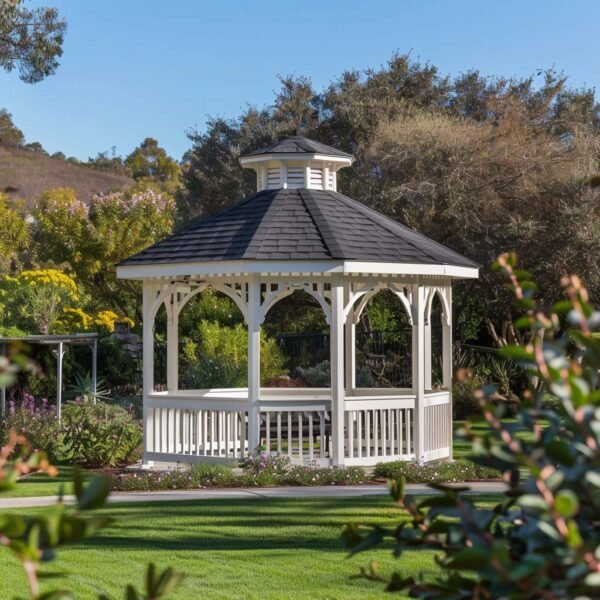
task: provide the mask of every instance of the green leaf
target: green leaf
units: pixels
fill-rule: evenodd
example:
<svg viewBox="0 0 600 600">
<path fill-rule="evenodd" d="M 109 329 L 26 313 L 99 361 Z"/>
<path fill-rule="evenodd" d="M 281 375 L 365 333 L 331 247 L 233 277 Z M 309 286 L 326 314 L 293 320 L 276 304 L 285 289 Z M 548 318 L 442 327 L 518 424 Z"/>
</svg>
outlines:
<svg viewBox="0 0 600 600">
<path fill-rule="evenodd" d="M 570 490 L 561 490 L 555 497 L 555 509 L 563 518 L 569 518 L 575 515 L 579 510 L 579 501 L 576 495 Z"/>
<path fill-rule="evenodd" d="M 533 509 L 539 511 L 546 511 L 549 509 L 548 505 L 541 496 L 533 494 L 524 494 L 517 499 L 517 504 L 524 508 Z"/>
<path fill-rule="evenodd" d="M 111 480 L 107 477 L 94 475 L 84 489 L 80 483 L 79 489 L 76 488 L 76 494 L 78 501 L 78 508 L 81 510 L 88 510 L 98 508 L 104 505 L 110 492 L 111 484 Z"/>
<path fill-rule="evenodd" d="M 455 555 L 447 562 L 443 563 L 444 567 L 448 569 L 465 570 L 476 570 L 488 565 L 489 552 L 486 548 L 480 547 L 473 547 L 471 548 L 466 548 Z"/>
<path fill-rule="evenodd" d="M 551 460 L 556 463 L 561 463 L 567 466 L 572 466 L 575 461 L 572 450 L 569 444 L 562 440 L 555 439 L 546 445 L 546 453 Z"/>
</svg>

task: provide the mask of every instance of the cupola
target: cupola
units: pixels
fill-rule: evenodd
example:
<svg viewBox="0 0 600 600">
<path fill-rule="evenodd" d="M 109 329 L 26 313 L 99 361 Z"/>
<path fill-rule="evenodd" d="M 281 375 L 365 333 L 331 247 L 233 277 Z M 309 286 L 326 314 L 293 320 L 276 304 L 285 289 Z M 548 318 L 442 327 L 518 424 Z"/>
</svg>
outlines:
<svg viewBox="0 0 600 600">
<path fill-rule="evenodd" d="M 239 160 L 244 167 L 254 169 L 257 174 L 257 191 L 272 189 L 311 189 L 337 191 L 337 171 L 352 164 L 354 159 L 351 155 L 321 143 L 299 136 L 291 136 L 266 147 L 242 156 Z"/>
</svg>

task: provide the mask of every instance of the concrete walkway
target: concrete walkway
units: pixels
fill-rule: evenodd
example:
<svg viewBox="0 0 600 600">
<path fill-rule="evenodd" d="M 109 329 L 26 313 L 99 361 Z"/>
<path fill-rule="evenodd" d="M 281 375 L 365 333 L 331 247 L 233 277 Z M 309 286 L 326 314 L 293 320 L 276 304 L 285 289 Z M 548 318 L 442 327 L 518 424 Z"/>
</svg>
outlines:
<svg viewBox="0 0 600 600">
<path fill-rule="evenodd" d="M 150 492 L 116 492 L 110 495 L 109 503 L 158 502 L 186 502 L 202 500 L 237 499 L 284 498 L 334 498 L 376 496 L 388 495 L 387 485 L 379 484 L 373 485 L 338 486 L 291 487 L 182 490 Z M 45 496 L 41 497 L 0 498 L 0 509 L 11 508 L 23 508 L 47 506 L 56 502 L 57 496 Z M 467 485 L 471 489 L 471 493 L 485 494 L 500 493 L 506 489 L 505 483 L 494 481 L 492 482 L 475 482 L 468 484 L 455 484 L 459 486 Z M 407 493 L 414 495 L 432 494 L 437 492 L 423 484 L 407 484 Z M 65 502 L 71 504 L 75 502 L 74 496 L 65 496 Z"/>
</svg>

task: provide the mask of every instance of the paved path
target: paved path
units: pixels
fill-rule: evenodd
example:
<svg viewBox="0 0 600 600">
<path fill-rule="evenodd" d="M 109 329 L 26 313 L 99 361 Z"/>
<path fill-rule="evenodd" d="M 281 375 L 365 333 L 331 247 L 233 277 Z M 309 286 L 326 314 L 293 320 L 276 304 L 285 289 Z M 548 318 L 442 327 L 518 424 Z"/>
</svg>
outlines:
<svg viewBox="0 0 600 600">
<path fill-rule="evenodd" d="M 376 496 L 389 494 L 387 488 L 383 483 L 376 485 L 295 487 L 251 488 L 188 490 L 148 492 L 114 492 L 109 498 L 110 503 L 191 501 L 206 500 L 231 499 L 288 498 L 326 498 Z M 21 508 L 45 506 L 52 504 L 57 500 L 57 496 L 42 496 L 44 497 L 0 498 L 0 509 L 9 508 Z M 507 487 L 502 482 L 475 482 L 468 485 L 473 493 L 496 493 L 501 492 Z M 430 494 L 436 492 L 423 484 L 407 484 L 407 494 Z M 70 504 L 75 502 L 74 496 L 66 496 L 65 501 Z"/>
</svg>

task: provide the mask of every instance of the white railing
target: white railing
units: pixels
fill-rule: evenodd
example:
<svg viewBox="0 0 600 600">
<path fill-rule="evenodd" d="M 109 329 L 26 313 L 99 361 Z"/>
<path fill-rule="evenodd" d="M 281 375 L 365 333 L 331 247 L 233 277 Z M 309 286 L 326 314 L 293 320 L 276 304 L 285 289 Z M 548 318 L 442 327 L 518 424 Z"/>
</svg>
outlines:
<svg viewBox="0 0 600 600">
<path fill-rule="evenodd" d="M 169 462 L 235 462 L 256 450 L 248 446 L 248 412 L 247 389 L 232 390 L 182 391 L 175 393 L 153 393 L 145 399 L 144 418 L 145 460 Z M 345 398 L 343 463 L 349 465 L 372 465 L 383 461 L 415 459 L 415 396 L 406 390 L 358 390 Z M 258 415 L 259 420 L 260 446 L 270 453 L 288 455 L 293 462 L 315 461 L 330 464 L 332 457 L 332 408 L 328 390 L 261 390 Z M 429 461 L 450 456 L 451 434 L 451 399 L 448 391 L 426 393 L 424 403 L 424 460 Z"/>
<path fill-rule="evenodd" d="M 452 443 L 452 426 L 451 403 L 451 395 L 449 391 L 443 391 L 426 393 L 424 401 L 424 417 L 425 429 L 424 458 L 426 462 L 429 461 L 449 457 Z"/>
<path fill-rule="evenodd" d="M 248 453 L 247 402 L 229 402 L 225 406 L 222 400 L 192 399 L 177 397 L 162 397 L 155 395 L 146 400 L 144 429 L 145 439 L 145 460 L 173 462 L 230 462 L 238 460 Z"/>
<path fill-rule="evenodd" d="M 345 424 L 345 465 L 370 465 L 380 462 L 395 460 L 414 460 L 413 431 L 415 396 L 393 397 L 389 395 L 385 397 L 354 397 L 346 399 Z"/>
<path fill-rule="evenodd" d="M 260 414 L 261 444 L 269 452 L 275 454 L 285 454 L 294 462 L 328 460 L 330 456 L 329 452 L 331 431 L 330 426 L 330 412 L 323 408 L 312 410 L 283 410 L 273 407 L 262 407 Z"/>
</svg>

